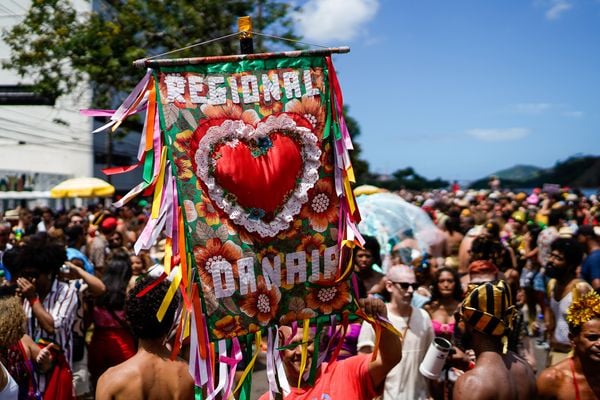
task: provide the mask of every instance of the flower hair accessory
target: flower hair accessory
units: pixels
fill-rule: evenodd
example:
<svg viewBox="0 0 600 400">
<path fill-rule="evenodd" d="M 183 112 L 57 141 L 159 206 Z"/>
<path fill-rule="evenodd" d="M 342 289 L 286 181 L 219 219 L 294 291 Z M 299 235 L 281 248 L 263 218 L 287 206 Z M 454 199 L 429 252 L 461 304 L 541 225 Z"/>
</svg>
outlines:
<svg viewBox="0 0 600 400">
<path fill-rule="evenodd" d="M 600 318 L 600 295 L 593 291 L 591 291 L 579 299 L 574 301 L 567 310 L 566 319 L 570 328 L 580 327 L 585 323 L 595 318 Z"/>
</svg>

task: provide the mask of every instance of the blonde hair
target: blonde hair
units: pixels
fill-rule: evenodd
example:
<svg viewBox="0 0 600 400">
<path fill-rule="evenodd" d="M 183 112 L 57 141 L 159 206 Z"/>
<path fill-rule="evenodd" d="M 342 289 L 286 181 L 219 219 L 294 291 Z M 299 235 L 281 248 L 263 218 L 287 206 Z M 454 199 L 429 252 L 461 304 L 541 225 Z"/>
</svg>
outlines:
<svg viewBox="0 0 600 400">
<path fill-rule="evenodd" d="M 0 345 L 5 346 L 11 346 L 18 342 L 25 333 L 25 323 L 26 317 L 20 301 L 17 297 L 14 296 L 10 297 L 4 297 L 0 298 Z"/>
</svg>

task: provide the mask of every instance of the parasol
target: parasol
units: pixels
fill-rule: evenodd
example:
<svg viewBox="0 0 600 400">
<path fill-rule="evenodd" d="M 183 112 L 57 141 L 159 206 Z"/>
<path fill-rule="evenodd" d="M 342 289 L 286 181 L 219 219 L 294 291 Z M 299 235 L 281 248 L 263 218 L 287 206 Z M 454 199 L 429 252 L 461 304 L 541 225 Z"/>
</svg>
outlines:
<svg viewBox="0 0 600 400">
<path fill-rule="evenodd" d="M 410 230 L 417 241 L 422 252 L 430 252 L 430 248 L 441 241 L 444 235 L 436 226 L 426 212 L 420 208 L 406 201 L 396 194 L 387 192 L 359 196 L 356 198 L 361 216 L 361 221 L 358 226 L 359 231 L 363 234 L 375 237 L 379 242 L 384 256 L 388 255 L 394 244 L 401 241 L 405 233 Z"/>
<path fill-rule="evenodd" d="M 78 197 L 82 198 L 89 197 L 108 197 L 113 195 L 115 191 L 115 187 L 100 178 L 85 177 L 74 178 L 63 181 L 49 191 L 52 198 L 74 198 Z"/>
<path fill-rule="evenodd" d="M 354 188 L 353 192 L 355 196 L 366 195 L 374 194 L 376 193 L 387 192 L 387 190 L 376 186 L 370 185 L 361 185 Z"/>
</svg>

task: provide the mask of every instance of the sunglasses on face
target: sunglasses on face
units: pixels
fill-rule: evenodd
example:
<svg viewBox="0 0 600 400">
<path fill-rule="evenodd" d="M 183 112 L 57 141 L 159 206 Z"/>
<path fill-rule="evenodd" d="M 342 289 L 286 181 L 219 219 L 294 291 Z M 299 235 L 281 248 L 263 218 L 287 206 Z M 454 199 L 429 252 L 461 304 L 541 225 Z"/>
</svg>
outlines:
<svg viewBox="0 0 600 400">
<path fill-rule="evenodd" d="M 408 290 L 410 286 L 411 287 L 416 291 L 419 287 L 419 284 L 415 282 L 411 283 L 407 282 L 391 282 L 395 285 L 401 286 L 400 287 L 404 290 Z"/>
</svg>

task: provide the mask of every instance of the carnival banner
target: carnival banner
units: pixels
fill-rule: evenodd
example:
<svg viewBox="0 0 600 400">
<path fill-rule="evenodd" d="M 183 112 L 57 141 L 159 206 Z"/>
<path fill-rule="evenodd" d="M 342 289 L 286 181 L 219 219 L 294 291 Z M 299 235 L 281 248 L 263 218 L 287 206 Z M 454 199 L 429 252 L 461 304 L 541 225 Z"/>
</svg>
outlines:
<svg viewBox="0 0 600 400">
<path fill-rule="evenodd" d="M 352 288 L 340 259 L 341 235 L 345 235 L 348 210 L 340 210 L 343 168 L 338 172 L 336 189 L 336 156 L 342 164 L 344 154 L 335 153 L 335 139 L 342 140 L 336 107 L 331 101 L 329 58 L 309 56 L 259 59 L 196 65 L 162 67 L 154 72 L 158 110 L 185 223 L 186 248 L 194 267 L 209 337 L 212 341 L 255 333 L 267 326 L 329 317 L 354 309 Z"/>
</svg>

